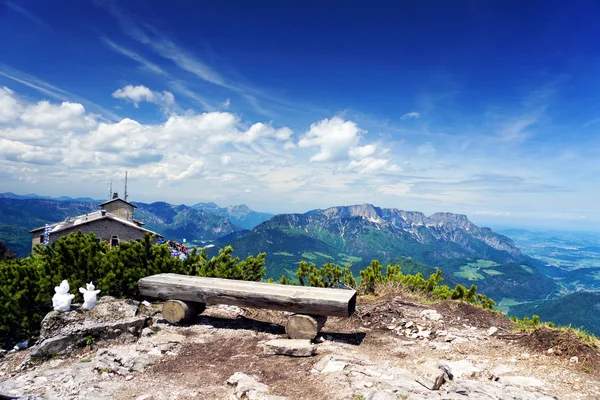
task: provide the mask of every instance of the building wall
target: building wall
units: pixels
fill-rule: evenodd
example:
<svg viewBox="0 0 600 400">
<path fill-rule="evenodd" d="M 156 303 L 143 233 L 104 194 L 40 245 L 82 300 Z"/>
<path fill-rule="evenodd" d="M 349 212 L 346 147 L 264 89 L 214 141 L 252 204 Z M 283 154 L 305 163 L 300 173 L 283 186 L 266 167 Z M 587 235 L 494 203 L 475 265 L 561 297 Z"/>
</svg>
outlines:
<svg viewBox="0 0 600 400">
<path fill-rule="evenodd" d="M 134 211 L 134 207 L 125 203 L 121 201 L 116 201 L 106 204 L 101 207 L 107 211 L 112 214 L 116 215 L 124 219 L 133 220 Z"/>
<path fill-rule="evenodd" d="M 140 240 L 144 238 L 144 231 L 131 227 L 110 219 L 103 219 L 94 221 L 55 233 L 49 235 L 49 244 L 53 243 L 61 237 L 80 230 L 80 231 L 85 234 L 94 232 L 99 239 L 110 243 L 112 236 L 117 236 L 119 241 Z M 41 244 L 41 240 L 40 235 L 43 234 L 43 229 L 40 234 L 34 235 L 32 242 L 32 248 L 36 244 Z M 153 243 L 157 243 L 157 238 L 154 238 Z"/>
</svg>

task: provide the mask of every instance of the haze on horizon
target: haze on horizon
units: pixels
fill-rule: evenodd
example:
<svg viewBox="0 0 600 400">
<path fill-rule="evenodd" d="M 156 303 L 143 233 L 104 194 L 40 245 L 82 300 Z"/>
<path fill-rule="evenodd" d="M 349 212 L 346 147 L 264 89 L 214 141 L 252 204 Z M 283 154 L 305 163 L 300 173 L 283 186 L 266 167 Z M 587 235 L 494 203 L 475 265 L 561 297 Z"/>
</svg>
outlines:
<svg viewBox="0 0 600 400">
<path fill-rule="evenodd" d="M 213 3 L 151 1 L 120 3 L 109 1 L 12 2 L 0 3 L 0 138 L 0 192 L 35 193 L 40 195 L 105 198 L 109 179 L 119 188 L 128 170 L 130 200 L 146 202 L 161 201 L 190 204 L 213 201 L 222 206 L 245 203 L 253 209 L 272 213 L 303 212 L 316 208 L 365 203 L 433 214 L 439 210 L 466 214 L 479 225 L 599 230 L 600 223 L 600 75 L 600 50 L 594 43 L 600 35 L 600 5 L 590 0 L 562 6 L 541 1 L 441 2 L 277 2 L 273 1 Z"/>
</svg>

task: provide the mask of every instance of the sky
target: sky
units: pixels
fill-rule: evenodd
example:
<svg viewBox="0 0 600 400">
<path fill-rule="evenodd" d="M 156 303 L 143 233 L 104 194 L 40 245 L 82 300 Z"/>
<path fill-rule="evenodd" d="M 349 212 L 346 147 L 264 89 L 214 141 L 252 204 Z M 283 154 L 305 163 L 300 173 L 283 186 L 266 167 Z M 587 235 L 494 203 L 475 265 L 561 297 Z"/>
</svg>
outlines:
<svg viewBox="0 0 600 400">
<path fill-rule="evenodd" d="M 0 192 L 106 199 L 109 180 L 120 193 L 127 170 L 129 200 L 145 202 L 164 201 L 179 204 L 213 201 L 222 206 L 245 203 L 257 211 L 284 213 L 362 203 L 430 213 L 441 211 L 467 214 L 475 223 L 503 226 L 600 230 L 600 13 L 600 3 L 591 1 L 269 1 L 38 1 L 0 0 Z"/>
</svg>

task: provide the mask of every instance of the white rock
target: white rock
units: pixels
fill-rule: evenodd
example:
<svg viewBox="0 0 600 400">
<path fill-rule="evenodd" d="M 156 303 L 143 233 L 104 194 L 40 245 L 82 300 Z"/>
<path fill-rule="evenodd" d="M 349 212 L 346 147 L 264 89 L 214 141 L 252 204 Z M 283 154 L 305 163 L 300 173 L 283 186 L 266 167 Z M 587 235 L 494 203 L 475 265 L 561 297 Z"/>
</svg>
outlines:
<svg viewBox="0 0 600 400">
<path fill-rule="evenodd" d="M 443 363 L 450 368 L 451 374 L 456 378 L 469 377 L 473 377 L 482 372 L 482 370 L 474 365 L 468 360 L 462 360 L 458 361 L 450 361 Z"/>
<path fill-rule="evenodd" d="M 518 376 L 504 376 L 499 379 L 500 383 L 507 385 L 526 387 L 539 387 L 546 386 L 544 382 L 538 379 L 532 377 Z"/>
<path fill-rule="evenodd" d="M 419 366 L 417 371 L 415 380 L 419 383 L 425 387 L 430 390 L 438 390 L 445 381 L 446 372 L 434 366 L 428 364 Z"/>
<path fill-rule="evenodd" d="M 420 314 L 421 318 L 433 321 L 438 321 L 442 319 L 441 313 L 440 315 L 437 311 L 438 310 L 431 309 L 427 309 L 429 310 L 423 310 Z"/>
<path fill-rule="evenodd" d="M 316 345 L 312 344 L 309 339 L 277 339 L 266 342 L 263 346 L 265 355 L 284 355 L 298 357 L 306 357 L 313 356 L 316 352 Z"/>
<path fill-rule="evenodd" d="M 569 362 L 572 363 L 578 363 L 579 361 L 578 357 L 576 356 L 574 356 L 570 358 Z"/>
<path fill-rule="evenodd" d="M 490 336 L 494 335 L 497 331 L 498 333 L 498 328 L 497 328 L 493 326 L 489 328 L 487 332 L 487 335 Z"/>
<path fill-rule="evenodd" d="M 237 398 L 241 398 L 256 399 L 263 398 L 267 395 L 268 391 L 268 386 L 262 383 L 258 382 L 255 378 L 240 372 L 236 372 L 227 380 L 227 384 L 235 386 L 235 390 Z"/>
</svg>

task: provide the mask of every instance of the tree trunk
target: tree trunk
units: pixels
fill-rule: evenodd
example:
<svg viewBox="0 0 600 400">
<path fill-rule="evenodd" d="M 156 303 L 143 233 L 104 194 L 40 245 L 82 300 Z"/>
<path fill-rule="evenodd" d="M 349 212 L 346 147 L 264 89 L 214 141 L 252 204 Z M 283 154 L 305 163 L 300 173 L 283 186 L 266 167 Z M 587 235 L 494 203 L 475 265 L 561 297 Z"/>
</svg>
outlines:
<svg viewBox="0 0 600 400">
<path fill-rule="evenodd" d="M 162 307 L 162 315 L 169 323 L 174 324 L 185 322 L 189 322 L 192 320 L 205 309 L 205 304 L 203 303 L 188 302 L 179 300 L 167 300 Z"/>
<path fill-rule="evenodd" d="M 313 316 L 301 314 L 294 314 L 288 318 L 285 328 L 286 332 L 291 339 L 307 339 L 314 340 L 324 325 L 327 319 L 325 316 Z"/>
</svg>

